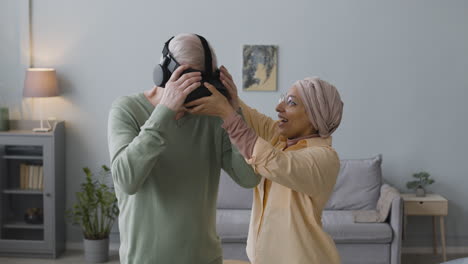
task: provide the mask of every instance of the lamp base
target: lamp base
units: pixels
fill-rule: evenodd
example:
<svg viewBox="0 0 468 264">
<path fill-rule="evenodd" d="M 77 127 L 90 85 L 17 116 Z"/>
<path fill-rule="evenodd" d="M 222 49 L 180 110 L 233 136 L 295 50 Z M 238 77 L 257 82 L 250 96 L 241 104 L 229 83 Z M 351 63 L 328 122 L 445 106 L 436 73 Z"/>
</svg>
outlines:
<svg viewBox="0 0 468 264">
<path fill-rule="evenodd" d="M 33 132 L 48 132 L 52 130 L 49 128 L 35 128 L 34 127 Z"/>
<path fill-rule="evenodd" d="M 49 122 L 49 127 L 44 127 L 42 118 L 40 121 L 40 123 L 41 127 L 39 128 L 35 128 L 34 127 L 33 132 L 47 132 L 51 131 L 50 123 Z"/>
</svg>

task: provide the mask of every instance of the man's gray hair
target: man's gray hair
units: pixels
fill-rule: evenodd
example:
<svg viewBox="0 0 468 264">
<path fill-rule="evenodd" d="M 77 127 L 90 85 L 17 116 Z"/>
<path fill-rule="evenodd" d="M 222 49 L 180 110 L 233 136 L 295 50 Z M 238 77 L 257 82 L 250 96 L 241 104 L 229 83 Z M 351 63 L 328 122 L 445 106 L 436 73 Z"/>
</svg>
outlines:
<svg viewBox="0 0 468 264">
<path fill-rule="evenodd" d="M 194 69 L 198 70 L 205 71 L 205 56 L 203 46 L 198 36 L 194 34 L 188 33 L 182 33 L 177 35 L 170 41 L 169 45 L 169 49 L 172 54 L 179 64 L 183 65 L 186 64 L 191 65 Z M 217 60 L 216 55 L 213 49 L 208 42 L 212 55 L 213 71 L 217 68 Z"/>
</svg>

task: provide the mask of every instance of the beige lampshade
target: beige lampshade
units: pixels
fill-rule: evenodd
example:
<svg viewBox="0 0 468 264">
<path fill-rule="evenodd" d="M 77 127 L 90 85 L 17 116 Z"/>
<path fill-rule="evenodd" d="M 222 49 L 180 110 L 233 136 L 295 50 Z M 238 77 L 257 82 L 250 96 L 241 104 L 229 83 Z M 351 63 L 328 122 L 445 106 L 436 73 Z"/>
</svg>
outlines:
<svg viewBox="0 0 468 264">
<path fill-rule="evenodd" d="M 59 95 L 56 75 L 56 71 L 54 69 L 46 68 L 29 68 L 26 73 L 24 85 L 23 96 L 26 97 L 50 97 Z"/>
</svg>

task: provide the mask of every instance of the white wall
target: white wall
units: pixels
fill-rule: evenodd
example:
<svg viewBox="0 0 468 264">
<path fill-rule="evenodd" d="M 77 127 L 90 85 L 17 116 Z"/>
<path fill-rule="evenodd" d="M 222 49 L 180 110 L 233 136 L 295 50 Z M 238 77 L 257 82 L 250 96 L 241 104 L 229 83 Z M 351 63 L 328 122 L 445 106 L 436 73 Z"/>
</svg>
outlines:
<svg viewBox="0 0 468 264">
<path fill-rule="evenodd" d="M 0 2 L 0 106 L 9 108 L 10 118 L 18 119 L 31 118 L 32 115 L 30 101 L 22 99 L 22 90 L 21 88 L 26 68 L 30 66 L 29 17 L 29 0 L 5 0 Z"/>
<path fill-rule="evenodd" d="M 275 116 L 274 108 L 279 94 L 286 91 L 293 81 L 307 76 L 316 75 L 335 84 L 340 91 L 345 107 L 342 125 L 335 135 L 334 144 L 342 158 L 366 158 L 382 152 L 384 159 L 384 178 L 404 191 L 411 174 L 419 170 L 428 170 L 437 181 L 430 189 L 450 199 L 447 233 L 449 246 L 468 246 L 468 210 L 466 189 L 468 182 L 466 169 L 468 142 L 465 137 L 468 133 L 468 108 L 465 103 L 468 98 L 468 2 L 460 0 L 445 1 L 427 0 L 403 1 L 345 1 L 147 1 L 86 0 L 78 1 L 40 0 L 33 3 L 33 37 L 34 67 L 56 67 L 63 93 L 61 98 L 49 99 L 47 114 L 66 120 L 67 134 L 67 206 L 74 202 L 74 193 L 82 179 L 81 166 L 96 168 L 102 163 L 109 164 L 106 135 L 107 115 L 110 104 L 118 96 L 139 92 L 152 87 L 151 74 L 153 66 L 158 62 L 163 43 L 171 36 L 180 32 L 194 32 L 204 35 L 212 44 L 217 52 L 219 61 L 230 69 L 237 83 L 241 84 L 241 49 L 243 44 L 274 44 L 279 46 L 278 92 L 240 92 L 240 96 L 248 103 L 271 116 Z M 409 221 L 407 246 L 431 246 L 430 219 L 415 217 Z M 14 102 L 19 101 L 22 80 L 7 78 L 17 90 L 8 90 L 5 85 L 1 85 L 0 96 Z M 15 23 L 15 16 L 3 17 L 0 35 L 14 49 L 15 38 L 13 29 L 3 23 Z M 14 59 L 2 59 L 0 63 L 2 84 L 10 68 L 15 69 Z M 81 235 L 75 227 L 68 227 L 68 241 L 78 241 Z M 3 57 L 10 48 L 2 45 L 0 51 Z"/>
<path fill-rule="evenodd" d="M 20 97 L 19 90 L 17 87 L 19 87 L 20 58 L 19 39 L 19 12 L 20 8 L 18 2 L 8 0 L 0 4 L 0 82 L 0 105 L 10 107 L 20 102 L 20 99 L 17 99 L 16 102 L 8 102 L 7 98 L 16 98 Z"/>
</svg>

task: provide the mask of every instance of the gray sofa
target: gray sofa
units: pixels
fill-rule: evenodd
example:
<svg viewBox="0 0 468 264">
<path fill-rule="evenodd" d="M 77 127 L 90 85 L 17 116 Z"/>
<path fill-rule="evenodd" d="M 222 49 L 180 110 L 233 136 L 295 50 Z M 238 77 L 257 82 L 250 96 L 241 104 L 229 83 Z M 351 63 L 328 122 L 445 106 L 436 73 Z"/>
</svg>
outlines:
<svg viewBox="0 0 468 264">
<path fill-rule="evenodd" d="M 379 155 L 373 158 L 354 160 L 342 160 L 340 172 L 332 195 L 322 215 L 322 221 L 324 230 L 329 233 L 336 243 L 343 264 L 400 264 L 403 206 L 401 198 L 393 199 L 389 216 L 384 223 L 354 223 L 353 210 L 375 210 L 383 184 L 381 166 L 383 156 Z M 223 171 L 220 183 L 217 209 L 217 230 L 222 242 L 224 259 L 233 259 L 248 260 L 245 251 L 252 199 L 252 190 L 240 188 Z"/>
</svg>

